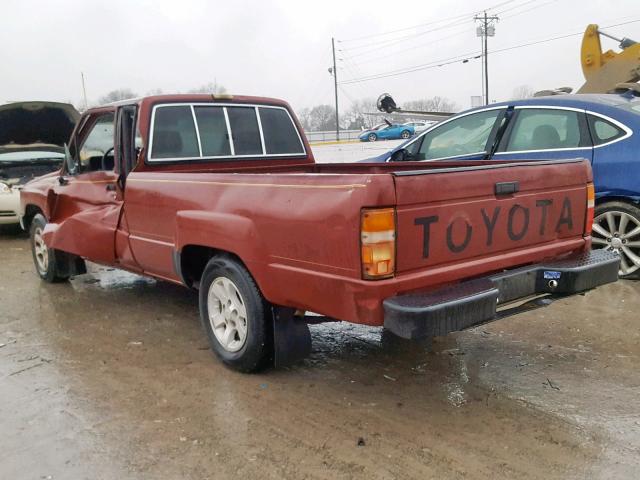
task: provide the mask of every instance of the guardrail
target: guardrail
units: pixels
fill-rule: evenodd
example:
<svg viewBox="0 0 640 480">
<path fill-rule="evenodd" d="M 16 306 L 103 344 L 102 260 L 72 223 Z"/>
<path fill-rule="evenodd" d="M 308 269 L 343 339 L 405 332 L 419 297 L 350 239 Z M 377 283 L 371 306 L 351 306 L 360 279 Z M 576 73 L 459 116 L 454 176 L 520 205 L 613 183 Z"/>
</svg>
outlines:
<svg viewBox="0 0 640 480">
<path fill-rule="evenodd" d="M 306 131 L 304 132 L 309 142 L 323 142 L 336 141 L 336 131 L 334 130 L 332 131 L 320 131 L 310 132 Z M 359 135 L 362 133 L 362 130 L 340 130 L 340 140 L 357 140 Z"/>
</svg>

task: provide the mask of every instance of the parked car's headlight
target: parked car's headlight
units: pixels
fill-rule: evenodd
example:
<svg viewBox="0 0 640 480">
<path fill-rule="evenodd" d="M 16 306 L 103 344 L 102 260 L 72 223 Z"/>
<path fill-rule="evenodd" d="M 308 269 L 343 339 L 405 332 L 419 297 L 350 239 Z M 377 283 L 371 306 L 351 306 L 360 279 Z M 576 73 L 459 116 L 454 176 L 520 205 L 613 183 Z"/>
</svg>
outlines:
<svg viewBox="0 0 640 480">
<path fill-rule="evenodd" d="M 12 190 L 10 186 L 2 182 L 0 182 L 0 194 L 7 194 L 12 192 Z"/>
</svg>

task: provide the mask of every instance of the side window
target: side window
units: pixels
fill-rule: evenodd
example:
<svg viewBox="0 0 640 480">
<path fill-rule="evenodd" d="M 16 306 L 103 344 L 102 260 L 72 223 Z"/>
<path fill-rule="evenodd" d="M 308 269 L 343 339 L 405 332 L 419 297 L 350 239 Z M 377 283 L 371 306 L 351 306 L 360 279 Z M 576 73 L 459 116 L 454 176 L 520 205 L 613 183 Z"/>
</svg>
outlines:
<svg viewBox="0 0 640 480">
<path fill-rule="evenodd" d="M 264 138 L 266 154 L 304 154 L 304 149 L 299 137 L 296 129 L 289 115 L 285 110 L 274 108 L 268 108 L 260 107 L 259 112 Z"/>
<path fill-rule="evenodd" d="M 152 139 L 152 149 L 150 157 L 152 159 L 191 158 L 200 156 L 196 132 L 192 112 L 190 106 L 162 106 L 155 109 L 153 134 Z"/>
<path fill-rule="evenodd" d="M 414 147 L 416 151 L 411 152 L 416 160 L 426 160 L 458 156 L 484 152 L 493 127 L 502 110 L 497 109 L 466 115 L 457 119 L 451 120 L 424 135 L 420 147 Z"/>
<path fill-rule="evenodd" d="M 566 110 L 544 109 L 519 109 L 505 151 L 539 150 L 565 148 L 576 148 L 581 146 L 579 119 L 579 112 Z"/>
<path fill-rule="evenodd" d="M 194 109 L 198 125 L 203 156 L 227 156 L 231 155 L 231 151 L 225 116 L 223 107 L 196 106 Z"/>
<path fill-rule="evenodd" d="M 588 115 L 588 120 L 590 131 L 595 146 L 613 141 L 625 135 L 626 133 L 623 129 L 612 123 L 602 118 L 592 115 Z"/>
<path fill-rule="evenodd" d="M 227 111 L 233 139 L 234 149 L 235 155 L 262 155 L 262 147 L 259 128 L 255 110 L 253 107 L 228 107 Z"/>
<path fill-rule="evenodd" d="M 89 132 L 85 137 L 79 152 L 80 167 L 80 171 L 113 170 L 113 155 L 109 156 L 105 165 L 102 164 L 102 158 L 106 152 L 114 147 L 114 113 L 108 113 L 98 117 L 91 128 Z"/>
</svg>

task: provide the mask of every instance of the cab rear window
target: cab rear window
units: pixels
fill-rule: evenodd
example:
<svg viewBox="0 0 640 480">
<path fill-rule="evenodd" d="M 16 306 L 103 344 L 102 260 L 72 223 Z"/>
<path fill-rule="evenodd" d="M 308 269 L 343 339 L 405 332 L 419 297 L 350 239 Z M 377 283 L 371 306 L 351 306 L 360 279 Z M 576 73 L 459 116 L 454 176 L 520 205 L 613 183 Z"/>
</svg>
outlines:
<svg viewBox="0 0 640 480">
<path fill-rule="evenodd" d="M 267 154 L 288 153 L 286 154 L 305 153 L 296 130 L 287 112 L 283 109 L 265 108 L 258 108 L 262 124 L 264 136 L 266 152 Z"/>
<path fill-rule="evenodd" d="M 176 161 L 189 160 L 258 158 L 277 156 L 297 156 L 306 154 L 301 138 L 289 113 L 285 108 L 279 107 L 248 105 L 192 104 L 169 104 L 155 106 L 152 115 L 152 130 L 149 161 Z"/>
</svg>

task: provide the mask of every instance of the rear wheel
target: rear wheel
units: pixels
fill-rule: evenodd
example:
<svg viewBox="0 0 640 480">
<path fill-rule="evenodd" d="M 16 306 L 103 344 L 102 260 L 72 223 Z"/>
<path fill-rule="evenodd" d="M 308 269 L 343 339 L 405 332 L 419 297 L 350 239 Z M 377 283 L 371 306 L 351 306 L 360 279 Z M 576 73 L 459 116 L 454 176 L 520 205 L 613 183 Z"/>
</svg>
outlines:
<svg viewBox="0 0 640 480">
<path fill-rule="evenodd" d="M 250 274 L 238 261 L 226 256 L 219 256 L 211 259 L 203 272 L 199 295 L 200 317 L 213 351 L 225 364 L 241 372 L 254 372 L 266 366 L 272 357 L 273 344 L 271 311 Z"/>
<path fill-rule="evenodd" d="M 640 209 L 630 204 L 622 202 L 609 202 L 596 206 L 592 234 L 593 249 L 604 249 L 620 254 L 621 263 L 619 272 L 620 276 L 628 276 L 639 273 L 640 265 Z"/>
<path fill-rule="evenodd" d="M 370 142 L 374 142 L 377 141 L 377 135 L 373 133 L 372 133 L 368 135 L 368 139 Z"/>
<path fill-rule="evenodd" d="M 65 281 L 71 276 L 67 274 L 60 274 L 60 272 L 69 270 L 61 267 L 59 258 L 64 256 L 64 254 L 53 249 L 48 248 L 43 237 L 43 232 L 47 222 L 45 218 L 42 214 L 36 214 L 32 220 L 30 228 L 30 238 L 32 254 L 35 267 L 38 274 L 42 279 L 51 283 Z"/>
<path fill-rule="evenodd" d="M 401 133 L 401 138 L 404 139 L 408 139 L 411 135 L 411 133 L 407 130 L 403 130 Z"/>
</svg>

